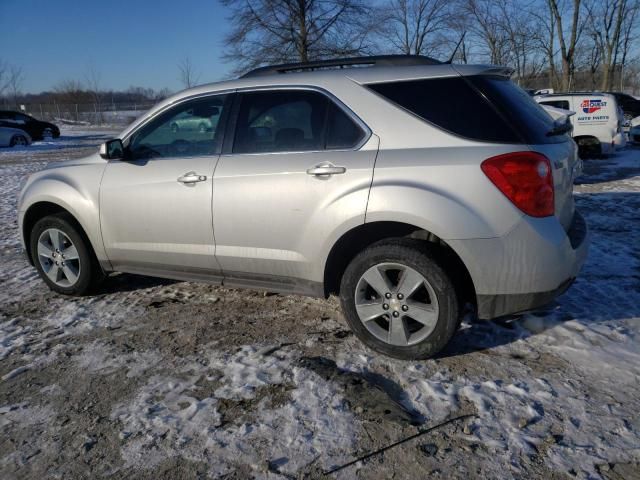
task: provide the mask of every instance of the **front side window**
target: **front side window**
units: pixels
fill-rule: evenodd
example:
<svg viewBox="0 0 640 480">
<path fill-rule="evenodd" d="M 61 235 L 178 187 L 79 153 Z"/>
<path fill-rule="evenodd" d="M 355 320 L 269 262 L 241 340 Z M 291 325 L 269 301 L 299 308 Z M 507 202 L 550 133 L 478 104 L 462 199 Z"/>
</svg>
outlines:
<svg viewBox="0 0 640 480">
<path fill-rule="evenodd" d="M 20 122 L 25 123 L 31 122 L 33 119 L 27 115 L 18 113 L 15 115 L 15 119 Z"/>
<path fill-rule="evenodd" d="M 347 114 L 324 95 L 313 91 L 292 91 L 279 90 L 243 93 L 236 124 L 233 152 L 243 154 L 252 153 L 317 151 L 329 149 L 354 148 L 364 135 L 363 131 Z"/>
<path fill-rule="evenodd" d="M 172 108 L 160 115 L 133 134 L 128 146 L 128 154 L 131 159 L 141 159 L 187 157 L 213 155 L 219 153 L 222 139 L 222 124 L 221 119 L 228 95 L 218 95 L 185 102 Z"/>
</svg>

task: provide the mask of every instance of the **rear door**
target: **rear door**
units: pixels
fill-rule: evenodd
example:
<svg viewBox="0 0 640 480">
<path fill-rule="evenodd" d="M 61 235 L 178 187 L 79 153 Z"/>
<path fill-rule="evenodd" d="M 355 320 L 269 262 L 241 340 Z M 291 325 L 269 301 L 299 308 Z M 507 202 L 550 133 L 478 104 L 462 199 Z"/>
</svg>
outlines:
<svg viewBox="0 0 640 480">
<path fill-rule="evenodd" d="M 304 280 L 320 281 L 317 270 L 321 248 L 339 226 L 350 219 L 363 224 L 378 144 L 376 139 L 352 113 L 323 93 L 309 89 L 277 89 L 239 93 L 234 107 L 235 135 L 227 141 L 215 172 L 213 194 L 213 218 L 216 241 L 216 257 L 222 268 L 226 285 L 257 285 L 284 290 L 306 291 Z"/>
</svg>

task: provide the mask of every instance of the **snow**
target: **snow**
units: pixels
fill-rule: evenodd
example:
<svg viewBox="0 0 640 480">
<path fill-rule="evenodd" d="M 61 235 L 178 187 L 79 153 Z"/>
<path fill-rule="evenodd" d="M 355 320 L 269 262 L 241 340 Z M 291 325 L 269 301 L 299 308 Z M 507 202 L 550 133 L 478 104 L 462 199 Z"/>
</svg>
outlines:
<svg viewBox="0 0 640 480">
<path fill-rule="evenodd" d="M 315 460 L 325 463 L 330 459 L 343 458 L 356 439 L 353 416 L 342 407 L 343 400 L 338 391 L 316 374 L 305 369 L 291 366 L 297 362 L 298 354 L 291 349 L 281 349 L 271 355 L 272 347 L 257 348 L 248 346 L 231 355 L 214 355 L 207 359 L 191 359 L 169 376 L 153 376 L 139 391 L 133 400 L 116 406 L 111 416 L 124 426 L 120 437 L 127 440 L 123 453 L 127 465 L 160 462 L 167 456 L 184 456 L 192 460 L 212 460 L 210 452 L 214 452 L 215 463 L 211 475 L 218 476 L 228 473 L 239 456 L 259 470 L 265 465 L 260 446 L 268 445 L 272 457 L 281 459 L 280 472 L 293 474 L 299 469 Z M 296 386 L 287 405 L 272 409 L 268 408 L 266 399 L 259 400 L 262 406 L 257 417 L 250 422 L 235 418 L 224 422 L 218 408 L 222 398 L 238 402 L 256 399 L 260 389 L 287 383 Z M 220 384 L 212 396 L 200 398 L 201 383 L 212 383 Z"/>
<path fill-rule="evenodd" d="M 218 341 L 200 347 L 198 351 L 169 355 L 152 346 L 123 353 L 113 341 L 145 333 L 138 320 L 153 302 L 195 302 L 215 306 L 224 293 L 196 295 L 192 284 L 145 284 L 134 290 L 110 291 L 88 298 L 65 298 L 48 293 L 34 272 L 19 255 L 20 244 L 15 223 L 15 201 L 20 180 L 66 152 L 93 147 L 110 133 L 66 129 L 60 139 L 24 147 L 24 161 L 15 161 L 16 152 L 0 151 L 0 251 L 3 261 L 0 274 L 0 367 L 19 358 L 1 371 L 0 389 L 59 361 L 71 344 L 73 354 L 65 365 L 69 371 L 110 382 L 119 372 L 136 387 L 110 407 L 109 418 L 117 430 L 122 468 L 152 470 L 168 458 L 181 458 L 205 463 L 212 478 L 232 473 L 241 460 L 255 478 L 277 478 L 281 474 L 294 476 L 313 464 L 324 470 L 352 461 L 369 430 L 355 407 L 358 399 L 349 394 L 350 380 L 361 379 L 365 386 L 356 392 L 380 391 L 403 411 L 427 427 L 464 412 L 476 416 L 449 434 L 460 447 L 438 458 L 440 471 L 456 476 L 461 463 L 476 462 L 486 478 L 531 478 L 531 465 L 585 479 L 602 478 L 601 464 L 640 462 L 640 236 L 640 149 L 627 149 L 608 159 L 585 162 L 585 173 L 575 186 L 576 202 L 589 223 L 592 239 L 589 257 L 580 276 L 570 290 L 544 311 L 492 322 L 473 322 L 467 317 L 451 345 L 439 358 L 420 362 L 401 362 L 371 353 L 351 335 L 325 347 L 318 340 L 323 332 L 344 328 L 330 319 L 314 327 L 304 343 L 286 344 L 280 339 L 252 341 L 235 348 Z M 13 429 L 46 428 L 56 413 L 51 403 L 64 391 L 55 378 L 50 385 L 41 385 L 39 398 L 12 398 L 0 404 L 0 433 Z M 307 352 L 321 349 L 335 375 L 326 375 L 309 361 Z M 46 297 L 47 310 L 38 317 L 23 307 Z M 351 478 L 367 465 L 360 464 L 337 474 L 337 478 Z M 16 452 L 0 454 L 0 466 L 16 463 Z M 42 437 L 33 444 L 47 450 Z M 262 312 L 248 311 L 247 316 L 260 317 Z M 289 323 L 286 312 L 274 312 Z"/>
</svg>

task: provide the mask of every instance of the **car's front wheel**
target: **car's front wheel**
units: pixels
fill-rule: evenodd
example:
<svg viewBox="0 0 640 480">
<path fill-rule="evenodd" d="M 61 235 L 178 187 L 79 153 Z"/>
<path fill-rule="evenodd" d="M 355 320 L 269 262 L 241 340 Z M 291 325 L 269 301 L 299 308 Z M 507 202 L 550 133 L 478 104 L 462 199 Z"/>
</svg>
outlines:
<svg viewBox="0 0 640 480">
<path fill-rule="evenodd" d="M 25 136 L 21 135 L 15 135 L 11 138 L 10 145 L 11 147 L 20 146 L 24 146 L 28 145 L 28 142 Z"/>
<path fill-rule="evenodd" d="M 433 356 L 444 348 L 455 332 L 459 323 L 456 292 L 447 274 L 418 241 L 400 239 L 376 244 L 368 248 L 355 257 L 346 269 L 341 282 L 340 294 L 342 307 L 347 321 L 356 336 L 369 347 L 388 356 L 406 360 L 421 359 Z"/>
<path fill-rule="evenodd" d="M 93 255 L 87 242 L 70 216 L 66 215 L 51 215 L 43 218 L 36 222 L 31 232 L 30 241 L 30 248 L 31 256 L 40 275 L 47 285 L 56 292 L 69 295 L 84 295 L 90 292 L 102 278 L 102 272 Z"/>
</svg>

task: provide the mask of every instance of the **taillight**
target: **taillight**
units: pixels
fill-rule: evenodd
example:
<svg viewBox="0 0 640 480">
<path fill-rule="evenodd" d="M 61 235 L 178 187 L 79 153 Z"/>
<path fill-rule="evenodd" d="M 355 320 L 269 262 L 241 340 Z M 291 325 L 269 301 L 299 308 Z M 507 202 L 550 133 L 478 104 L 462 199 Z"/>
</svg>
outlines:
<svg viewBox="0 0 640 480">
<path fill-rule="evenodd" d="M 526 214 L 535 217 L 546 217 L 554 214 L 554 190 L 551 166 L 548 158 L 540 153 L 532 152 L 515 152 L 489 158 L 481 164 L 482 170 L 497 188 L 517 207 Z"/>
</svg>

